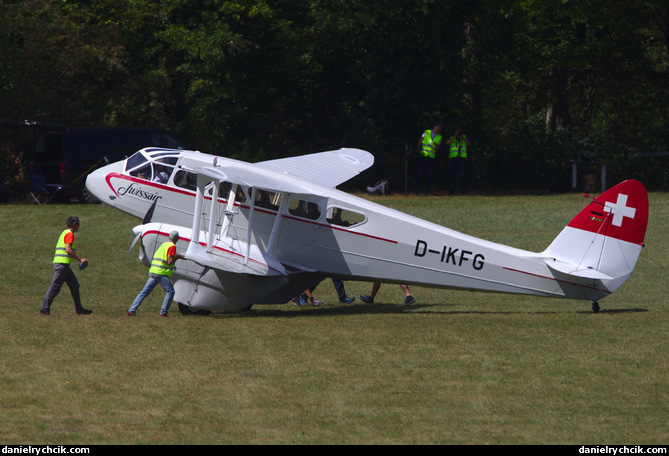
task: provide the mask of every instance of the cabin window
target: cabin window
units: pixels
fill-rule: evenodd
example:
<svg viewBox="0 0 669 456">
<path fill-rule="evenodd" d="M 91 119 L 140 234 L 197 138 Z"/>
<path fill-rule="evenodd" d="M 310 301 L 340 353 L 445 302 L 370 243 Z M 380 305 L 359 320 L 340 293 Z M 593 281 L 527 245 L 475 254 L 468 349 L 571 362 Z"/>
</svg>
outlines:
<svg viewBox="0 0 669 456">
<path fill-rule="evenodd" d="M 289 213 L 294 216 L 311 220 L 318 220 L 321 215 L 321 210 L 320 206 L 316 203 L 309 201 L 298 199 L 296 198 L 291 200 L 288 209 Z"/>
<path fill-rule="evenodd" d="M 360 224 L 366 220 L 366 216 L 363 214 L 345 209 L 337 207 L 330 207 L 327 214 L 326 221 L 331 224 L 337 226 L 348 227 Z"/>
<path fill-rule="evenodd" d="M 271 192 L 263 190 L 256 190 L 255 205 L 257 207 L 269 209 L 274 211 L 278 211 L 281 201 L 281 197 L 282 197 L 280 193 Z"/>
<path fill-rule="evenodd" d="M 197 174 L 181 170 L 176 172 L 174 179 L 174 184 L 178 187 L 193 191 L 197 190 Z"/>
<path fill-rule="evenodd" d="M 219 196 L 227 201 L 232 186 L 231 182 L 221 182 L 219 192 Z M 246 200 L 246 196 L 242 187 L 238 184 L 236 191 L 235 202 L 240 203 L 244 203 Z"/>
</svg>

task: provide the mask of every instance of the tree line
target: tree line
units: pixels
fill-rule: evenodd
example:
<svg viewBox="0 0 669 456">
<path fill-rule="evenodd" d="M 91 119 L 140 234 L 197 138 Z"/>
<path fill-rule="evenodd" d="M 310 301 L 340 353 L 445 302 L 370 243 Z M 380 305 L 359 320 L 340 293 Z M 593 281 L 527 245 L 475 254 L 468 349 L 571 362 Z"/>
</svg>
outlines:
<svg viewBox="0 0 669 456">
<path fill-rule="evenodd" d="M 395 191 L 403 191 L 403 182 L 412 176 L 418 136 L 435 121 L 443 122 L 447 134 L 461 126 L 471 141 L 469 175 L 472 189 L 565 189 L 573 160 L 581 161 L 580 172 L 598 173 L 591 163 L 609 163 L 610 179 L 639 178 L 650 188 L 669 189 L 666 151 L 669 144 L 669 4 L 664 0 L 295 0 L 270 1 L 168 0 L 4 0 L 0 5 L 0 118 L 37 121 L 67 125 L 146 126 L 166 128 L 178 134 L 190 148 L 249 161 L 256 161 L 344 147 L 359 147 L 375 154 L 375 166 L 363 176 L 365 183 L 387 177 Z M 445 188 L 446 159 L 443 153 L 437 171 L 441 188 Z"/>
</svg>

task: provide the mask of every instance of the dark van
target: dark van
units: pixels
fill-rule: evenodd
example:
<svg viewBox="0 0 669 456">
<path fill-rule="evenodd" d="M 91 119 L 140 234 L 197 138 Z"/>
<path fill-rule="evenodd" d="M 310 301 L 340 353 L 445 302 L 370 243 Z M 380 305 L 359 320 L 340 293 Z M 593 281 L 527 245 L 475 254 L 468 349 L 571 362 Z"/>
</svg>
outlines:
<svg viewBox="0 0 669 456">
<path fill-rule="evenodd" d="M 177 138 L 165 130 L 141 128 L 59 127 L 38 127 L 33 154 L 31 174 L 44 176 L 46 184 L 55 184 L 61 187 L 56 196 L 57 199 L 68 201 L 72 197 L 77 197 L 80 202 L 90 203 L 97 200 L 86 191 L 85 184 L 87 175 L 97 168 L 130 156 L 142 148 L 153 146 L 178 149 L 182 149 L 183 145 Z"/>
</svg>

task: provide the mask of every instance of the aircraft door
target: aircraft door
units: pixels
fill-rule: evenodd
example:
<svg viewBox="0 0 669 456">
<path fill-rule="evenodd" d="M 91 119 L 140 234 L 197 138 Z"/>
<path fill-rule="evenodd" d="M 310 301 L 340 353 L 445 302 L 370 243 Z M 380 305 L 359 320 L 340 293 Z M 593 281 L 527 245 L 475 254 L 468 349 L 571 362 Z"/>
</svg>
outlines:
<svg viewBox="0 0 669 456">
<path fill-rule="evenodd" d="M 318 241 L 321 233 L 321 227 L 319 220 L 322 218 L 323 212 L 321 204 L 298 197 L 295 197 L 290 200 L 287 208 L 289 229 L 282 230 L 282 235 L 286 237 L 294 239 L 303 243 L 314 243 Z"/>
</svg>

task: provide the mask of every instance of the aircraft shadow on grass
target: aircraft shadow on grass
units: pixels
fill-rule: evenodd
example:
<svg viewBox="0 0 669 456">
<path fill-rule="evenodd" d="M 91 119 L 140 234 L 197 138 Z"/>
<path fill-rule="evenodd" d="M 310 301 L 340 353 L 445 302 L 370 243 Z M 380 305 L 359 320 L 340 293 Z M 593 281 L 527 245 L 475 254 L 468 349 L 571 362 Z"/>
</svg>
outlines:
<svg viewBox="0 0 669 456">
<path fill-rule="evenodd" d="M 264 318 L 268 317 L 291 318 L 303 318 L 381 314 L 411 314 L 434 315 L 512 315 L 516 314 L 539 315 L 548 315 L 566 312 L 558 310 L 467 310 L 448 310 L 447 306 L 454 306 L 454 304 L 415 304 L 408 306 L 392 303 L 383 303 L 365 304 L 356 304 L 336 306 L 305 306 L 299 310 L 286 306 L 282 309 L 272 309 L 260 307 L 245 311 L 213 313 L 209 317 L 225 319 L 230 318 Z M 604 309 L 599 312 L 605 314 L 622 314 L 648 312 L 646 308 L 629 308 L 627 309 Z M 585 314 L 591 314 L 591 311 L 578 310 L 574 313 Z"/>
</svg>

